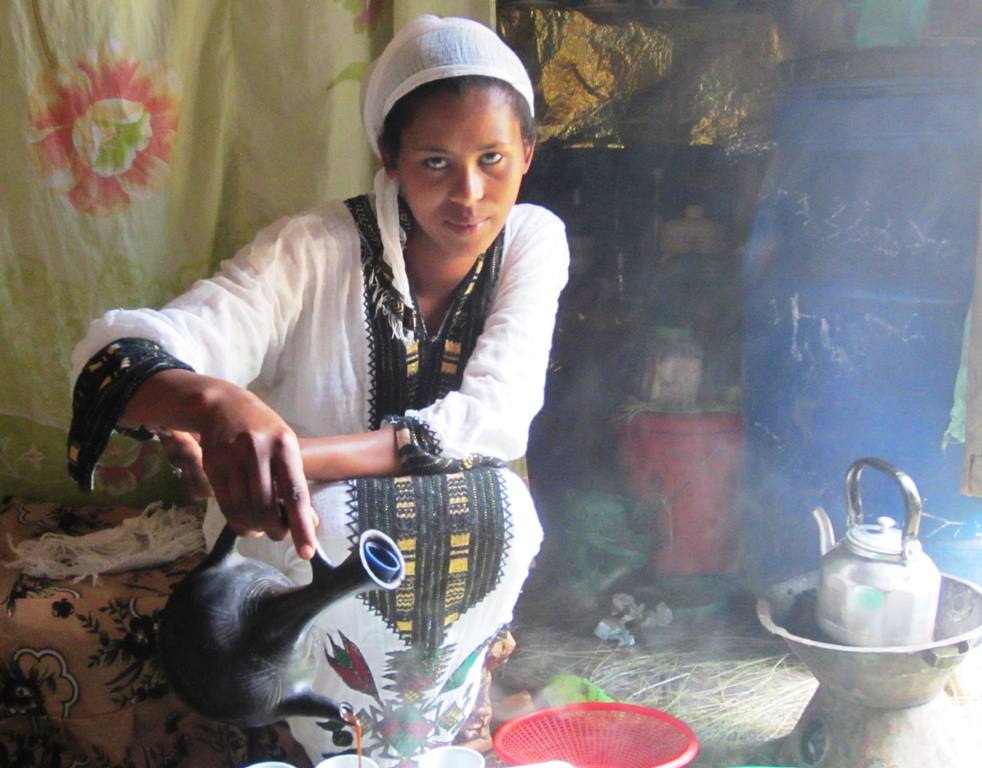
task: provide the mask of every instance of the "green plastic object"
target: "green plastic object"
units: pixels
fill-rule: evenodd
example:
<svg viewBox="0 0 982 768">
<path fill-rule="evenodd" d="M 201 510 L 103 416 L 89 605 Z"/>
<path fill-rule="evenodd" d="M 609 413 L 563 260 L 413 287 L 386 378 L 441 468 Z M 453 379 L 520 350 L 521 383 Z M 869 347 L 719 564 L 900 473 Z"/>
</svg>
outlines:
<svg viewBox="0 0 982 768">
<path fill-rule="evenodd" d="M 564 674 L 555 676 L 549 680 L 540 693 L 540 697 L 551 707 L 558 707 L 581 702 L 611 702 L 616 701 L 601 688 L 587 679 L 571 674 Z"/>
</svg>

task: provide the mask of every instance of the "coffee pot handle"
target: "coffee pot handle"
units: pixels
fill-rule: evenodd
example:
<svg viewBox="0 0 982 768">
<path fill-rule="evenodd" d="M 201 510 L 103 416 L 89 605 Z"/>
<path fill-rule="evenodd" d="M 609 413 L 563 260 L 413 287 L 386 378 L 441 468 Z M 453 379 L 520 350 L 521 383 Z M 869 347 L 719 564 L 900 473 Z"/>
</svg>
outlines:
<svg viewBox="0 0 982 768">
<path fill-rule="evenodd" d="M 871 457 L 864 457 L 853 462 L 846 474 L 847 526 L 861 525 L 864 517 L 860 492 L 859 481 L 863 470 L 867 465 L 893 478 L 899 486 L 905 502 L 906 514 L 903 532 L 903 546 L 905 551 L 909 542 L 917 539 L 922 513 L 922 500 L 914 481 L 905 473 L 884 460 Z"/>
</svg>

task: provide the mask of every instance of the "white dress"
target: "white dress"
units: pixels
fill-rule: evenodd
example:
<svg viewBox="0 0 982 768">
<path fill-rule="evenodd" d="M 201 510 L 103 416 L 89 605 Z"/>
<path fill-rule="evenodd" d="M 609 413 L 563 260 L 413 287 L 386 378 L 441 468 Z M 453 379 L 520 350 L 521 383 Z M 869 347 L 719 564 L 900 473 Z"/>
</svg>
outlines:
<svg viewBox="0 0 982 768">
<path fill-rule="evenodd" d="M 249 387 L 274 408 L 300 436 L 351 434 L 378 426 L 378 331 L 373 345 L 370 314 L 378 311 L 364 266 L 365 233 L 342 202 L 276 222 L 210 277 L 162 309 L 113 310 L 94 322 L 72 357 L 76 373 L 100 348 L 121 337 L 148 338 L 197 371 Z M 480 551 L 481 514 L 490 515 L 500 539 L 492 555 L 483 554 L 481 584 L 461 581 L 460 570 L 479 570 L 477 561 L 445 559 L 438 587 L 442 623 L 422 640 L 405 614 L 387 613 L 361 596 L 331 606 L 317 619 L 325 650 L 317 681 L 318 692 L 353 705 L 365 730 L 365 750 L 384 767 L 404 765 L 423 748 L 450 742 L 475 703 L 486 648 L 507 622 L 543 536 L 525 483 L 506 469 L 485 467 L 473 475 L 456 473 L 430 487 L 452 508 L 464 476 L 481 494 L 498 495 L 485 512 L 471 510 L 471 527 L 456 529 L 442 521 L 447 514 L 420 502 L 418 510 L 441 535 L 458 543 L 463 534 Z M 524 455 L 530 422 L 542 405 L 547 362 L 559 294 L 567 280 L 568 252 L 563 223 L 543 208 L 518 204 L 507 220 L 479 329 L 455 389 L 405 414 L 425 427 L 441 457 L 452 459 L 480 456 L 508 461 Z M 311 486 L 313 504 L 322 522 L 317 532 L 323 552 L 334 562 L 342 561 L 365 518 L 365 497 L 385 483 L 409 483 L 405 478 Z M 289 725 L 314 762 L 349 745 L 335 724 L 295 717 Z M 239 540 L 240 552 L 272 563 L 300 583 L 309 579 L 309 565 L 299 559 L 289 541 Z M 431 577 L 425 571 L 436 560 L 414 549 L 430 546 L 424 535 L 404 548 L 405 531 L 388 530 L 410 556 L 409 592 Z M 210 547 L 224 522 L 213 503 L 204 522 Z M 394 337 L 404 331 L 393 322 Z"/>
</svg>

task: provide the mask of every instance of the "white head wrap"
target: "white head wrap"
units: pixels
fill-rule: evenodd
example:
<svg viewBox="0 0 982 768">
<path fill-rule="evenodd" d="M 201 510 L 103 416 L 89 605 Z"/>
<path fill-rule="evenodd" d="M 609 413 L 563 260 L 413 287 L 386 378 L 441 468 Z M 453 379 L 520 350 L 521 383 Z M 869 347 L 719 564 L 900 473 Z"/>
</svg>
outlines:
<svg viewBox="0 0 982 768">
<path fill-rule="evenodd" d="M 399 99 L 423 84 L 437 80 L 470 75 L 480 75 L 502 80 L 514 87 L 528 103 L 530 111 L 534 114 L 534 96 L 530 78 L 518 56 L 489 28 L 475 21 L 461 18 L 442 18 L 425 14 L 409 22 L 396 34 L 369 70 L 362 91 L 363 120 L 371 147 L 377 156 L 381 157 L 378 142 L 385 117 Z M 387 177 L 384 167 L 375 176 L 376 213 L 385 252 L 384 257 L 392 269 L 396 288 L 408 303 L 410 295 L 398 226 L 398 184 Z"/>
</svg>

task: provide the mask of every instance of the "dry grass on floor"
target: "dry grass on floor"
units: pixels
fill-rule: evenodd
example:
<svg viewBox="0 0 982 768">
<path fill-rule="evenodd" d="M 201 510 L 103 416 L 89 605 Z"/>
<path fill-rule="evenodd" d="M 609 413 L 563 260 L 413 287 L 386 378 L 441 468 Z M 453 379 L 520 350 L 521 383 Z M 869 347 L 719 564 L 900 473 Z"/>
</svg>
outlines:
<svg viewBox="0 0 982 768">
<path fill-rule="evenodd" d="M 662 646 L 620 648 L 591 638 L 567 635 L 553 628 L 525 628 L 518 632 L 519 650 L 508 664 L 507 685 L 523 681 L 531 688 L 541 687 L 555 674 L 574 674 L 592 681 L 616 700 L 648 706 L 668 712 L 689 724 L 707 749 L 722 743 L 734 748 L 758 747 L 789 733 L 817 685 L 812 675 L 777 643 L 768 639 L 713 633 L 699 638 L 671 639 Z"/>
<path fill-rule="evenodd" d="M 792 730 L 818 683 L 780 640 L 756 632 L 752 622 L 736 620 L 728 625 L 666 631 L 664 638 L 647 636 L 641 645 L 621 648 L 591 636 L 581 615 L 580 626 L 547 624 L 528 620 L 528 611 L 515 629 L 518 649 L 501 672 L 500 685 L 513 691 L 528 690 L 533 695 L 557 674 L 574 674 L 589 680 L 617 700 L 649 706 L 665 711 L 687 723 L 698 736 L 702 752 L 693 768 L 723 768 L 742 765 L 777 765 L 778 740 Z M 969 653 L 953 678 L 950 692 L 969 718 L 982 717 L 982 649 Z"/>
</svg>

